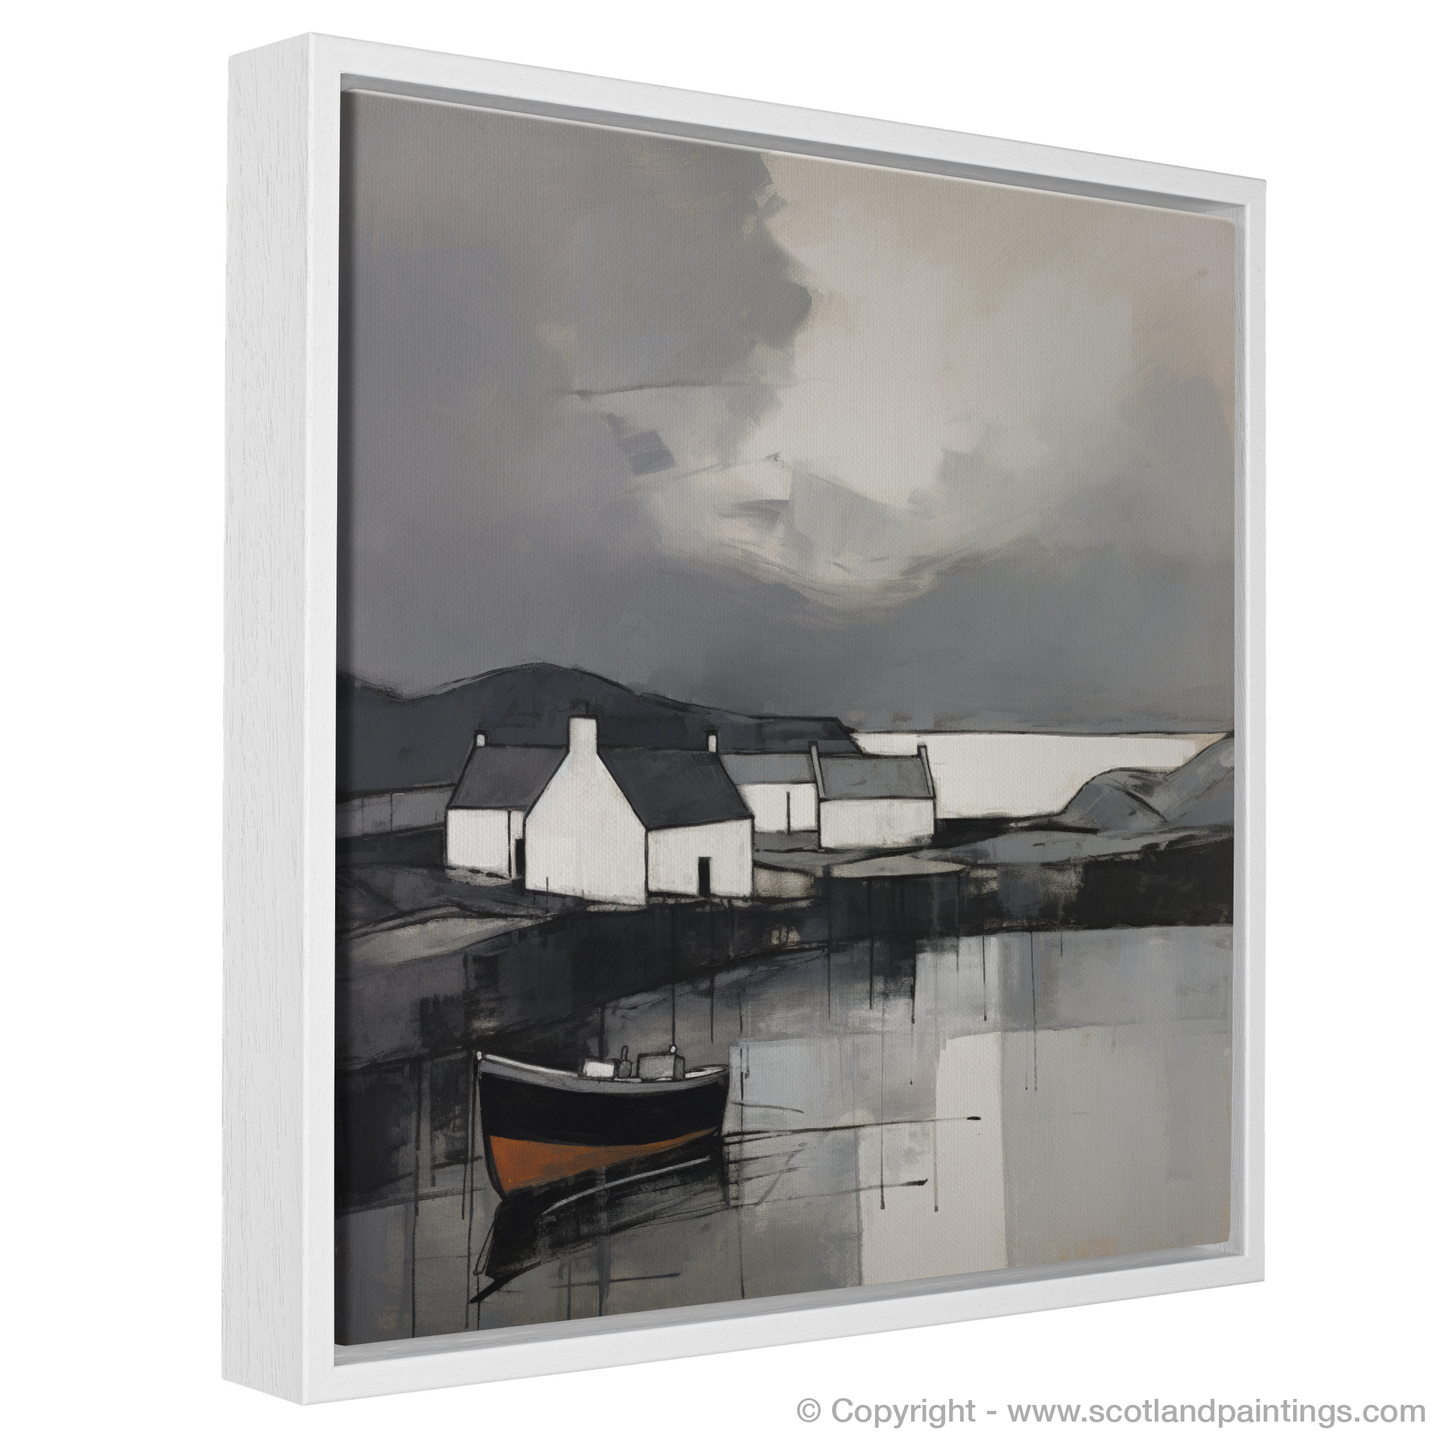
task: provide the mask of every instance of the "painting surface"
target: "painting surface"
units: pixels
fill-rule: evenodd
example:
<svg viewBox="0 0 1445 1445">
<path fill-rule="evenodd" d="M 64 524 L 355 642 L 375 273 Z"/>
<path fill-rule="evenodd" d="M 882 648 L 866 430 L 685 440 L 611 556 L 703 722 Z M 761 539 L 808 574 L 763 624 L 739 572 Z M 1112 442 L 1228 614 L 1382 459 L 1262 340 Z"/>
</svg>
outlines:
<svg viewBox="0 0 1445 1445">
<path fill-rule="evenodd" d="M 1233 843 L 1234 227 L 1218 218 L 386 96 L 344 97 L 337 832 L 337 1341 L 357 1343 L 1097 1259 L 1222 1242 L 1230 1233 Z"/>
</svg>

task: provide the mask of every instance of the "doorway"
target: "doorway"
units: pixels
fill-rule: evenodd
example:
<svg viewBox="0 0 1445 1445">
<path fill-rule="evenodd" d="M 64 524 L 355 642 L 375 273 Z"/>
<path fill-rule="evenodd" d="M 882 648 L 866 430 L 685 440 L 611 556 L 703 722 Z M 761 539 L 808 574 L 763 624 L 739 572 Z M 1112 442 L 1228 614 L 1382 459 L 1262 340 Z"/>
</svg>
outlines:
<svg viewBox="0 0 1445 1445">
<path fill-rule="evenodd" d="M 711 857 L 698 857 L 698 894 L 702 897 L 711 896 Z"/>
</svg>

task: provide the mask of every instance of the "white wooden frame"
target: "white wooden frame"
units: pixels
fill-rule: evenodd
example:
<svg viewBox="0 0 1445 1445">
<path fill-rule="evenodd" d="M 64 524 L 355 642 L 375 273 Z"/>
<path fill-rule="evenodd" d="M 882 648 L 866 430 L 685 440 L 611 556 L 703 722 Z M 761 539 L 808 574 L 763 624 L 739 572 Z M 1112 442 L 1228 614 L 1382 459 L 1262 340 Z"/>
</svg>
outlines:
<svg viewBox="0 0 1445 1445">
<path fill-rule="evenodd" d="M 1258 1280 L 1263 1274 L 1263 354 L 1263 181 L 891 123 L 308 34 L 232 58 L 230 89 L 227 406 L 225 909 L 225 1374 L 230 1379 L 298 1401 L 329 1400 L 871 1332 Z M 1236 709 L 1238 726 L 1233 1231 L 1228 1244 L 1044 1270 L 1022 1270 L 373 1345 L 338 1347 L 333 1342 L 333 940 L 340 98 L 345 88 L 383 90 L 987 180 L 1227 216 L 1237 223 Z"/>
</svg>

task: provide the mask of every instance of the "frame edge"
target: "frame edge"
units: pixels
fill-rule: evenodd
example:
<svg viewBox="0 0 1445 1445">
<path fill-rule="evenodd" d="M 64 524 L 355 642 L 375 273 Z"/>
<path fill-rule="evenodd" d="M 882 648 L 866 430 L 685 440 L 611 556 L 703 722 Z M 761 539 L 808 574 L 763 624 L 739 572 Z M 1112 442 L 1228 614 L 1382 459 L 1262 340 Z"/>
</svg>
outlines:
<svg viewBox="0 0 1445 1445">
<path fill-rule="evenodd" d="M 223 1377 L 292 1400 L 301 1400 L 306 1300 L 301 1233 L 305 1214 L 303 943 L 304 896 L 302 790 L 306 725 L 303 635 L 308 602 L 304 561 L 308 355 L 306 244 L 311 177 L 307 151 L 308 43 L 295 38 L 231 58 L 228 109 L 223 896 Z"/>
</svg>

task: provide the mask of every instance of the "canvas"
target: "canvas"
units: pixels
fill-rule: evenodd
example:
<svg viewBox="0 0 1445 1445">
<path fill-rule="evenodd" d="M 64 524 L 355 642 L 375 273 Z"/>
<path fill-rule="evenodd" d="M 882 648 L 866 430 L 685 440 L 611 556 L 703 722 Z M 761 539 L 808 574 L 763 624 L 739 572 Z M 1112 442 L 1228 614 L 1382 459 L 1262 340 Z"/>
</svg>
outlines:
<svg viewBox="0 0 1445 1445">
<path fill-rule="evenodd" d="M 1227 1241 L 1232 1226 L 1236 225 L 1228 218 L 353 89 L 342 97 L 336 872 L 336 1343 L 347 1345 L 1118 1258 Z"/>
</svg>

